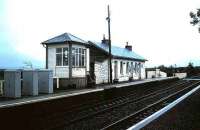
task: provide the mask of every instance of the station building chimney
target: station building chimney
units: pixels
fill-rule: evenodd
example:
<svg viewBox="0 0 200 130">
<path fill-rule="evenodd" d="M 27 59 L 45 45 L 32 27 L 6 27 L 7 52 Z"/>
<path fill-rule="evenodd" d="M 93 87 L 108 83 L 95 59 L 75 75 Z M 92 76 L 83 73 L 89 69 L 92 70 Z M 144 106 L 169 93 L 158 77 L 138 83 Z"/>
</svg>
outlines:
<svg viewBox="0 0 200 130">
<path fill-rule="evenodd" d="M 132 51 L 132 45 L 129 45 L 129 43 L 127 41 L 126 44 L 125 48 L 130 51 Z"/>
</svg>

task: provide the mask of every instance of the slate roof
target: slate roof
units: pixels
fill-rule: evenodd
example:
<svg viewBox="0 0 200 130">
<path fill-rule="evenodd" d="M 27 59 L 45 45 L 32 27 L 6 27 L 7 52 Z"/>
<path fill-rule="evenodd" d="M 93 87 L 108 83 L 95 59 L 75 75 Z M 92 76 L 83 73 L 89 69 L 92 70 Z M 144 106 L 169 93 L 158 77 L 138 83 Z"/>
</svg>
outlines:
<svg viewBox="0 0 200 130">
<path fill-rule="evenodd" d="M 128 49 L 115 46 L 112 46 L 111 48 L 111 52 L 112 56 L 117 57 L 124 58 L 135 59 L 133 60 L 147 61 L 145 58 L 139 55 L 132 51 L 129 51 Z M 107 53 L 109 53 L 109 46 L 106 44 L 99 42 L 93 42 L 89 41 L 90 44 L 106 52 Z"/>
<path fill-rule="evenodd" d="M 43 42 L 41 43 L 44 44 L 49 44 L 56 43 L 60 43 L 68 41 L 82 43 L 87 44 L 87 42 L 69 33 L 64 33 L 62 34 L 57 36 Z"/>
</svg>

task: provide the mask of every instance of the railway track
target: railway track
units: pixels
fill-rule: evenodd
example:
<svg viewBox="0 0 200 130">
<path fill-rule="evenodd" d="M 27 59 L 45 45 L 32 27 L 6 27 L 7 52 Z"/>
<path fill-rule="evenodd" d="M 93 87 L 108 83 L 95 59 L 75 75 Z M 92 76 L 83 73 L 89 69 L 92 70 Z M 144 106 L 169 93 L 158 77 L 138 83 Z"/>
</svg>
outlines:
<svg viewBox="0 0 200 130">
<path fill-rule="evenodd" d="M 102 128 L 101 130 L 122 130 L 126 129 L 130 127 L 147 117 L 164 107 L 187 92 L 193 89 L 195 86 L 200 84 L 200 81 L 199 81 L 192 84 L 187 87 L 177 91 L 151 104 L 129 115 L 107 126 Z"/>
<path fill-rule="evenodd" d="M 118 97 L 112 97 L 111 99 L 107 99 L 99 98 L 102 100 L 97 100 L 94 98 L 95 99 L 90 99 L 90 101 L 87 101 L 87 100 L 82 103 L 78 104 L 75 104 L 71 103 L 70 106 L 67 107 L 63 110 L 66 112 L 61 111 L 60 113 L 58 112 L 54 115 L 56 116 L 65 114 L 69 115 L 67 117 L 71 120 L 77 116 L 75 115 L 80 116 L 80 112 L 86 111 L 86 113 L 88 113 L 88 109 L 100 107 L 105 106 L 108 104 L 112 104 L 112 102 L 116 102 L 125 100 L 128 97 L 137 97 L 141 96 L 145 94 L 147 94 L 156 90 L 161 89 L 158 87 L 163 87 L 170 86 L 172 84 L 178 82 L 176 83 L 180 82 L 176 80 L 172 81 L 174 80 L 170 81 L 161 85 L 157 85 L 149 86 L 150 85 L 143 86 L 143 85 L 138 87 L 136 86 L 129 91 L 126 90 L 120 93 L 123 93 L 123 95 L 121 95 Z M 51 115 L 53 117 L 54 117 L 52 113 Z"/>
<path fill-rule="evenodd" d="M 93 116 L 94 115 L 105 111 L 113 108 L 117 106 L 118 106 L 123 103 L 126 102 L 132 98 L 141 97 L 142 95 L 150 93 L 158 89 L 164 88 L 168 86 L 170 86 L 175 83 L 180 84 L 180 82 L 176 80 L 172 80 L 174 81 L 167 81 L 165 84 L 159 85 L 156 84 L 152 86 L 150 85 L 135 87 L 134 85 L 134 89 L 126 94 L 117 98 L 114 98 L 109 100 L 101 101 L 98 103 L 97 104 L 95 99 L 93 105 L 90 101 L 90 103 L 83 103 L 79 105 L 74 105 L 70 107 L 67 107 L 63 113 L 63 111 L 59 111 L 55 113 L 52 113 L 46 116 L 47 115 L 42 116 L 42 119 L 38 119 L 38 117 L 35 117 L 35 121 L 40 124 L 47 124 L 45 129 L 61 129 L 67 125 L 68 126 L 69 124 L 73 124 L 80 121 Z M 45 122 L 48 121 L 47 123 Z"/>
<path fill-rule="evenodd" d="M 78 105 L 69 106 L 63 106 L 62 111 L 51 110 L 51 113 L 46 114 L 42 114 L 33 115 L 30 122 L 34 122 L 33 126 L 37 124 L 37 129 L 48 130 L 62 130 L 67 129 L 65 130 L 88 129 L 100 129 L 109 125 L 128 115 L 133 112 L 137 111 L 139 109 L 143 108 L 148 103 L 152 103 L 154 100 L 158 100 L 158 96 L 161 99 L 164 95 L 163 91 L 167 95 L 178 86 L 181 88 L 186 86 L 196 81 L 181 81 L 174 80 L 172 81 L 167 81 L 159 83 L 149 84 L 125 88 L 120 89 L 119 93 L 115 94 L 114 98 L 102 100 L 91 102 L 86 101 Z M 160 92 L 160 95 L 155 94 Z M 119 97 L 115 96 L 119 94 Z"/>
<path fill-rule="evenodd" d="M 131 93 L 127 95 L 116 98 L 109 100 L 103 101 L 94 105 L 87 105 L 73 109 L 69 112 L 68 110 L 68 115 L 69 115 L 70 112 L 73 116 L 74 117 L 67 117 L 70 119 L 72 120 L 67 123 L 69 124 L 82 120 L 97 113 L 99 113 L 107 110 L 108 109 L 116 107 L 120 105 L 122 105 L 136 99 L 137 100 L 144 98 L 146 96 L 152 95 L 152 94 L 157 93 L 153 91 L 157 88 L 155 87 L 153 90 L 150 86 L 150 88 L 145 88 L 147 89 L 143 90 L 142 94 L 137 91 Z M 170 85 L 173 83 L 168 83 L 164 85 L 162 86 L 164 87 L 168 85 Z M 175 84 L 183 84 L 182 82 L 178 82 Z M 165 90 L 170 88 L 174 86 L 170 86 L 170 87 L 165 88 Z M 157 87 L 158 91 L 163 91 L 164 89 L 159 90 Z M 145 96 L 141 96 L 144 95 L 146 95 Z M 73 114 L 76 113 L 76 115 Z M 97 110 L 99 111 L 96 111 Z M 89 113 L 91 114 L 88 114 Z M 76 117 L 78 118 L 75 118 Z M 74 118 L 76 119 L 73 119 Z"/>
<path fill-rule="evenodd" d="M 193 83 L 196 81 L 182 81 L 174 84 L 166 88 L 162 89 L 156 91 L 137 98 L 133 96 L 133 95 L 120 100 L 114 102 L 110 102 L 110 104 L 104 105 L 98 105 L 101 107 L 95 107 L 90 109 L 90 111 L 83 116 L 79 116 L 79 118 L 70 121 L 66 123 L 64 128 L 67 129 L 100 129 L 107 126 L 113 122 L 117 121 L 123 117 L 127 116 L 127 115 L 140 109 L 144 108 L 152 103 L 169 95 L 170 94 L 180 90 L 184 88 L 193 82 Z"/>
<path fill-rule="evenodd" d="M 100 103 L 97 104 L 92 107 L 94 108 L 89 108 L 90 110 L 90 114 L 86 113 L 88 114 L 81 117 L 80 115 L 82 114 L 79 114 L 79 118 L 74 120 L 68 123 L 73 123 L 81 120 L 85 120 L 83 119 L 90 117 L 88 116 L 92 116 L 96 114 L 101 114 L 99 113 L 104 112 L 110 109 L 112 109 L 118 107 L 119 107 L 128 103 L 135 102 L 143 99 L 149 96 L 155 95 L 155 94 L 164 90 L 165 90 L 165 91 L 170 89 L 170 88 L 174 86 L 174 85 L 160 90 L 155 91 L 150 93 L 150 89 L 147 89 L 148 93 L 146 92 L 148 94 L 142 94 L 145 96 L 139 95 L 136 94 L 136 93 L 128 95 L 129 96 L 124 96 L 116 99 L 107 101 Z M 176 83 L 179 84 L 179 85 L 184 83 Z M 96 111 L 97 110 L 99 111 Z"/>
</svg>

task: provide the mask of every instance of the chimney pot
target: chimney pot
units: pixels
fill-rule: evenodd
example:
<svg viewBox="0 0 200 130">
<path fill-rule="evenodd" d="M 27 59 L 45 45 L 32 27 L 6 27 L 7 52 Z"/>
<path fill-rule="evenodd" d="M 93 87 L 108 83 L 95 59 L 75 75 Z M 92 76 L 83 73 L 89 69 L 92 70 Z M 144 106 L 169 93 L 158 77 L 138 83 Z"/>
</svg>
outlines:
<svg viewBox="0 0 200 130">
<path fill-rule="evenodd" d="M 105 35 L 104 33 L 102 43 L 108 45 L 109 43 L 109 39 L 107 39 L 106 40 Z"/>
<path fill-rule="evenodd" d="M 130 51 L 132 51 L 132 46 L 127 44 L 129 43 L 127 41 L 126 44 L 125 48 Z"/>
</svg>

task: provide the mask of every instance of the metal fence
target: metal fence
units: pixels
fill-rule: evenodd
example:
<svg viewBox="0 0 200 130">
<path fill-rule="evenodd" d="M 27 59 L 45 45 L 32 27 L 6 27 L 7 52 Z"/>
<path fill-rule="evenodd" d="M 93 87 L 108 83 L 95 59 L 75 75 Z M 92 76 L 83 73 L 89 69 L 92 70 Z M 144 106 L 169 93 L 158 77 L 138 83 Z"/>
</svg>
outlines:
<svg viewBox="0 0 200 130">
<path fill-rule="evenodd" d="M 4 80 L 0 80 L 0 96 L 2 96 L 4 91 L 3 92 L 4 88 Z"/>
</svg>

